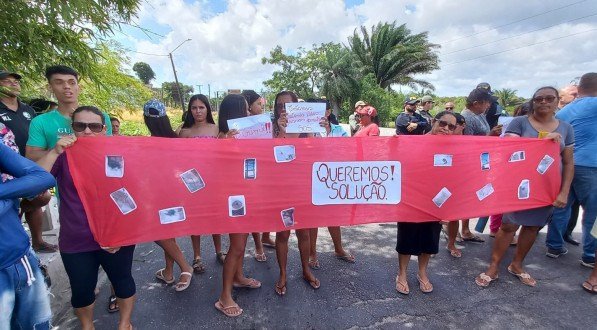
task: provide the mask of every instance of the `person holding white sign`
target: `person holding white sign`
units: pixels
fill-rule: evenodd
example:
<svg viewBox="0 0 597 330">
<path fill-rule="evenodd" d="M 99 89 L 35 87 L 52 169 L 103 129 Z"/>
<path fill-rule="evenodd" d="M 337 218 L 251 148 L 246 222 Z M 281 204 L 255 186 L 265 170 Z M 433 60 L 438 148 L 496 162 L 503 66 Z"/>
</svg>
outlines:
<svg viewBox="0 0 597 330">
<path fill-rule="evenodd" d="M 301 138 L 314 137 L 314 134 L 298 133 L 286 133 L 286 129 L 288 122 L 285 106 L 286 103 L 291 103 L 296 102 L 298 98 L 293 92 L 284 91 L 277 94 L 275 100 L 275 130 L 277 133 L 276 138 Z M 288 256 L 288 242 L 290 235 L 290 230 L 276 233 L 276 240 L 275 244 L 277 257 L 280 270 L 280 277 L 275 286 L 276 293 L 281 296 L 285 295 L 287 290 L 287 276 L 286 272 Z M 310 284 L 313 289 L 319 289 L 320 285 L 320 281 L 314 276 L 309 267 L 310 245 L 310 229 L 297 229 L 295 232 L 297 237 L 303 274 L 303 279 Z M 325 117 L 320 120 L 320 125 L 329 129 L 329 123 Z"/>
<path fill-rule="evenodd" d="M 433 291 L 433 286 L 428 278 L 427 269 L 431 255 L 438 253 L 441 228 L 441 224 L 438 220 L 420 223 L 404 222 L 398 222 L 397 241 L 396 250 L 399 255 L 399 270 L 396 280 L 396 289 L 399 293 L 407 295 L 410 292 L 407 280 L 407 268 L 412 254 L 418 256 L 418 278 L 420 290 L 425 293 L 429 293 Z M 456 117 L 452 112 L 444 111 L 437 114 L 432 122 L 432 128 L 429 134 L 434 135 L 452 135 L 457 127 L 457 121 Z"/>
<path fill-rule="evenodd" d="M 379 126 L 374 122 L 377 115 L 377 111 L 373 106 L 367 105 L 356 111 L 360 126 L 358 130 L 354 135 L 354 137 L 379 136 L 380 132 Z"/>
</svg>

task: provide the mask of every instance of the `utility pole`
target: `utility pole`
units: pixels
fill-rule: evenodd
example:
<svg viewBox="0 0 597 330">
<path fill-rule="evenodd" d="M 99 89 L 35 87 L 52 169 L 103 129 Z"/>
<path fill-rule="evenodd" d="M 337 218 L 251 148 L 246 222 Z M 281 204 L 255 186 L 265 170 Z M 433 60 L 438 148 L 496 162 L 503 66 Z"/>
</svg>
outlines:
<svg viewBox="0 0 597 330">
<path fill-rule="evenodd" d="M 210 84 L 208 84 L 208 99 L 209 101 L 211 97 L 211 93 Z"/>
<path fill-rule="evenodd" d="M 182 110 L 183 112 L 185 111 L 184 104 L 183 92 L 181 91 L 183 90 L 178 81 L 177 75 L 174 63 L 172 54 L 181 46 L 186 42 L 192 40 L 189 38 L 182 42 L 172 51 L 168 54 L 168 55 L 170 59 L 175 79 L 176 87 L 178 91 L 180 101 Z"/>
<path fill-rule="evenodd" d="M 198 88 L 198 94 L 201 94 L 201 87 L 204 85 L 196 85 Z"/>
</svg>

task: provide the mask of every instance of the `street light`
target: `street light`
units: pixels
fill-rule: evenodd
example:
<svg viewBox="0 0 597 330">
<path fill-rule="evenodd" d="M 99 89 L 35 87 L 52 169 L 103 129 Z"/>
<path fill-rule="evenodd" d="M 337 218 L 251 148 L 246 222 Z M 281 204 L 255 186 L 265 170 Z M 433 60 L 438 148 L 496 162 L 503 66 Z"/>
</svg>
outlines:
<svg viewBox="0 0 597 330">
<path fill-rule="evenodd" d="M 182 42 L 173 50 L 168 54 L 169 57 L 172 65 L 173 73 L 174 71 L 175 82 L 177 87 L 181 105 L 181 107 L 184 114 L 185 109 L 184 108 L 184 101 L 182 93 L 182 89 L 180 85 L 179 84 L 175 67 L 173 60 L 172 53 L 173 53 L 180 47 L 185 43 L 192 40 L 193 39 L 188 38 Z"/>
</svg>

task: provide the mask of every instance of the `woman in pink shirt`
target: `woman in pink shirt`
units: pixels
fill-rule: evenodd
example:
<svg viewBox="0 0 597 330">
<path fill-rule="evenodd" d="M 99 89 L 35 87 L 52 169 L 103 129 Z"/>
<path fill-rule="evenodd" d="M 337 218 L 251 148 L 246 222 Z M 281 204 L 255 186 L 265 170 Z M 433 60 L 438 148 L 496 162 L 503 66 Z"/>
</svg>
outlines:
<svg viewBox="0 0 597 330">
<path fill-rule="evenodd" d="M 372 121 L 377 115 L 377 110 L 373 107 L 369 105 L 368 105 L 356 110 L 357 114 L 356 117 L 358 118 L 360 126 L 359 130 L 354 134 L 354 137 L 379 136 L 380 132 L 379 126 Z"/>
</svg>

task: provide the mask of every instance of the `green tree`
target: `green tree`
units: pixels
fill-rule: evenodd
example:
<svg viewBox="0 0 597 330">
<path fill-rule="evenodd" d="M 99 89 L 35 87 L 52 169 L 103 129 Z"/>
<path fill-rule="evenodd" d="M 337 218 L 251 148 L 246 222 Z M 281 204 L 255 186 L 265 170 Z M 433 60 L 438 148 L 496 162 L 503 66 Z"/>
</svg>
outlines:
<svg viewBox="0 0 597 330">
<path fill-rule="evenodd" d="M 426 81 L 415 77 L 415 75 L 429 73 L 439 68 L 437 52 L 433 51 L 441 46 L 429 42 L 427 32 L 413 34 L 404 24 L 396 27 L 396 22 L 391 23 L 379 23 L 371 28 L 370 33 L 364 25 L 355 30 L 353 35 L 348 38 L 350 48 L 360 63 L 362 71 L 366 74 L 373 73 L 377 84 L 387 90 L 392 84 L 404 85 L 415 89 L 420 86 L 425 88 L 434 89 L 433 85 Z"/>
<path fill-rule="evenodd" d="M 155 79 L 155 74 L 150 65 L 144 62 L 138 62 L 133 65 L 133 70 L 137 75 L 137 76 L 143 83 L 147 85 L 150 84 L 151 80 Z"/>
<path fill-rule="evenodd" d="M 335 113 L 339 114 L 340 107 L 345 101 L 349 101 L 354 104 L 360 93 L 359 77 L 359 73 L 355 65 L 354 58 L 348 49 L 339 44 L 334 44 L 330 43 L 319 46 L 319 51 L 324 54 L 317 65 L 317 70 L 319 70 L 318 79 L 318 87 L 321 94 L 326 96 L 332 104 Z"/>
<path fill-rule="evenodd" d="M 179 87 L 177 88 L 176 82 L 162 82 L 163 96 L 164 100 L 171 105 L 175 106 L 175 107 L 180 105 L 180 100 L 179 91 L 182 91 L 183 99 L 185 101 L 191 97 L 189 96 L 193 93 L 194 89 L 192 86 L 185 85 L 181 83 L 178 84 Z"/>
<path fill-rule="evenodd" d="M 498 98 L 498 101 L 503 108 L 517 104 L 520 98 L 516 95 L 517 91 L 517 90 L 505 88 L 503 89 L 499 89 L 494 91 L 494 95 Z"/>
<path fill-rule="evenodd" d="M 19 72 L 29 79 L 41 79 L 46 66 L 56 63 L 72 66 L 84 77 L 89 77 L 95 80 L 97 64 L 101 56 L 102 49 L 92 46 L 108 38 L 120 24 L 129 22 L 134 17 L 141 0 L 71 0 L 67 1 L 59 0 L 18 0 L 16 1 L 2 1 L 0 8 L 0 45 L 5 49 L 0 59 L 0 67 Z"/>
<path fill-rule="evenodd" d="M 270 58 L 262 58 L 262 64 L 272 64 L 280 67 L 280 70 L 274 71 L 272 78 L 264 81 L 264 85 L 273 91 L 278 92 L 284 90 L 288 90 L 293 91 L 298 94 L 300 98 L 310 98 L 315 96 L 315 92 L 317 77 L 317 71 L 313 65 L 319 61 L 316 60 L 317 54 L 313 53 L 309 54 L 304 48 L 299 48 L 295 55 L 288 55 L 284 53 L 281 46 L 276 46 L 270 53 Z"/>
</svg>

